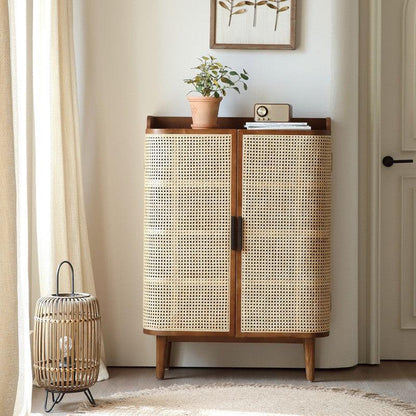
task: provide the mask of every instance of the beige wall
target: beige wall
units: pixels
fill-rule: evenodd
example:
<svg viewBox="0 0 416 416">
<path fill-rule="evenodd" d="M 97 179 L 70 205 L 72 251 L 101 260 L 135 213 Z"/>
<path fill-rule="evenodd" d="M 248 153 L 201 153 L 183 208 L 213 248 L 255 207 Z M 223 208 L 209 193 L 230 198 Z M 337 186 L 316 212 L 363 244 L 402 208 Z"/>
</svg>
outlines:
<svg viewBox="0 0 416 416">
<path fill-rule="evenodd" d="M 333 315 L 330 338 L 318 340 L 317 365 L 324 367 L 350 366 L 357 363 L 357 255 L 358 35 L 358 0 L 298 0 L 298 49 L 290 51 L 209 50 L 209 0 L 148 1 L 75 0 L 75 29 L 83 164 L 87 214 L 97 291 L 101 304 L 108 365 L 138 366 L 154 364 L 154 338 L 143 335 L 141 330 L 142 280 L 142 205 L 143 135 L 147 115 L 190 115 L 185 96 L 188 89 L 181 80 L 191 74 L 189 68 L 195 65 L 197 56 L 212 53 L 231 67 L 244 68 L 250 73 L 249 90 L 243 95 L 230 95 L 222 102 L 221 116 L 251 116 L 254 102 L 287 102 L 293 104 L 294 116 L 317 117 L 329 116 L 333 118 L 334 145 L 333 196 Z M 300 345 L 249 345 L 185 344 L 174 348 L 173 365 L 208 366 L 303 366 L 303 353 Z"/>
</svg>

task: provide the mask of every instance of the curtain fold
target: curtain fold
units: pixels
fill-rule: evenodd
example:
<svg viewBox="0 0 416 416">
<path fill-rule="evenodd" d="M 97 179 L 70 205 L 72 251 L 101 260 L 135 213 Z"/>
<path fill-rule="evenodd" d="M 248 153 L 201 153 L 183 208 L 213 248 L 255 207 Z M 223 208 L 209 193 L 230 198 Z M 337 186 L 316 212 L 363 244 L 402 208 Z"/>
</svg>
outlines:
<svg viewBox="0 0 416 416">
<path fill-rule="evenodd" d="M 0 386 L 1 390 L 0 401 L 0 414 L 22 416 L 30 414 L 32 389 L 31 380 L 31 366 L 29 328 L 28 230 L 27 146 L 26 111 L 26 10 L 25 3 L 17 3 L 13 1 L 0 0 L 0 286 L 2 293 L 0 304 Z M 20 25 L 22 30 L 17 30 Z"/>
<path fill-rule="evenodd" d="M 83 191 L 80 149 L 79 123 L 73 37 L 73 23 L 72 0 L 34 0 L 33 5 L 33 96 L 34 118 L 34 174 L 37 257 L 40 292 L 42 296 L 55 292 L 55 273 L 57 265 L 63 260 L 68 260 L 73 264 L 75 272 L 75 291 L 96 294 L 88 237 Z M 63 270 L 60 286 L 62 291 L 70 291 L 68 270 Z M 101 363 L 99 381 L 109 377 L 105 366 Z"/>
<path fill-rule="evenodd" d="M 17 293 L 17 252 L 16 207 L 16 179 L 15 175 L 12 97 L 9 20 L 7 0 L 0 0 L 0 220 L 0 286 L 2 293 L 2 298 L 0 302 L 0 392 L 0 415 L 13 415 L 14 404 L 18 379 L 18 325 L 17 318 L 18 314 Z"/>
</svg>

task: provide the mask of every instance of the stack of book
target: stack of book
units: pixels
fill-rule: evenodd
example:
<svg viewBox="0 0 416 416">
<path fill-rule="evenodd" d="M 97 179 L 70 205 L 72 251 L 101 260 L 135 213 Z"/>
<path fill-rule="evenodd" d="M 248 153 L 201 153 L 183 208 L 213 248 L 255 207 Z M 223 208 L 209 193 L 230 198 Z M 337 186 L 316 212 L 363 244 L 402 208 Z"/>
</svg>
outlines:
<svg viewBox="0 0 416 416">
<path fill-rule="evenodd" d="M 282 130 L 311 130 L 311 126 L 308 125 L 307 122 L 275 122 L 269 121 L 271 122 L 246 122 L 245 128 L 250 129 L 257 129 L 261 130 L 265 129 Z"/>
</svg>

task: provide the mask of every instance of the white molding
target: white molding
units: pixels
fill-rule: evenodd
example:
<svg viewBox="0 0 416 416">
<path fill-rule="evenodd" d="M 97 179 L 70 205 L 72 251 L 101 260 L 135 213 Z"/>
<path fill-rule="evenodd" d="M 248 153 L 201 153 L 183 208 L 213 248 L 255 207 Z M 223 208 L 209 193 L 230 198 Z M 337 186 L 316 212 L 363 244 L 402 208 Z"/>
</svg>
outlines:
<svg viewBox="0 0 416 416">
<path fill-rule="evenodd" d="M 401 245 L 400 249 L 401 255 L 401 266 L 400 276 L 401 280 L 400 291 L 400 312 L 401 324 L 400 328 L 403 330 L 412 330 L 416 329 L 416 305 L 415 301 L 416 297 L 416 271 L 414 267 L 416 259 L 415 253 L 416 247 L 414 244 L 413 250 L 406 249 L 405 238 L 406 231 L 410 229 L 413 235 L 413 240 L 416 235 L 416 186 L 410 186 L 416 184 L 416 176 L 401 176 Z M 413 228 L 406 227 L 406 211 L 408 216 L 413 214 Z M 413 257 L 412 265 L 413 271 L 412 276 L 408 272 L 409 268 L 405 266 L 409 263 L 409 256 Z M 409 198 L 413 207 L 409 208 L 405 203 L 409 204 Z M 409 191 L 412 195 L 409 197 Z M 409 183 L 408 187 L 405 183 Z M 408 299 L 410 295 L 411 300 Z"/>
<path fill-rule="evenodd" d="M 413 188 L 413 196 L 412 200 L 413 206 L 413 292 L 412 290 L 413 296 L 413 317 L 415 317 L 416 319 L 416 246 L 415 242 L 416 230 L 416 188 Z M 403 267 L 402 269 L 402 276 L 403 274 Z M 403 238 L 402 236 L 402 240 L 403 242 Z M 403 225 L 403 220 L 402 223 Z"/>
<path fill-rule="evenodd" d="M 377 0 L 370 0 L 370 37 L 369 88 L 369 143 L 368 147 L 369 181 L 368 215 L 369 227 L 368 288 L 368 315 L 367 319 L 368 337 L 367 349 L 368 353 L 367 362 L 373 364 L 380 363 L 380 165 L 381 155 L 380 151 L 381 137 L 381 102 L 380 98 L 381 94 L 381 2 Z"/>
<path fill-rule="evenodd" d="M 403 9 L 403 20 L 402 25 L 403 29 L 402 36 L 402 151 L 416 151 L 416 120 L 415 116 L 416 112 L 416 0 L 406 0 Z"/>
</svg>

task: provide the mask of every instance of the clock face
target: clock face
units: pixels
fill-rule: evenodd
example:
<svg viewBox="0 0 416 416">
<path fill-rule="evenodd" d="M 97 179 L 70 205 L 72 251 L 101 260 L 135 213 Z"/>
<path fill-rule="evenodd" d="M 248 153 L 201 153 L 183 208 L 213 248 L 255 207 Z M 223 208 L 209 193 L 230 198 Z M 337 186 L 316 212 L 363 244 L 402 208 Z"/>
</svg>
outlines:
<svg viewBox="0 0 416 416">
<path fill-rule="evenodd" d="M 268 113 L 268 109 L 264 106 L 259 106 L 257 109 L 257 115 L 261 117 L 265 117 Z"/>
</svg>

